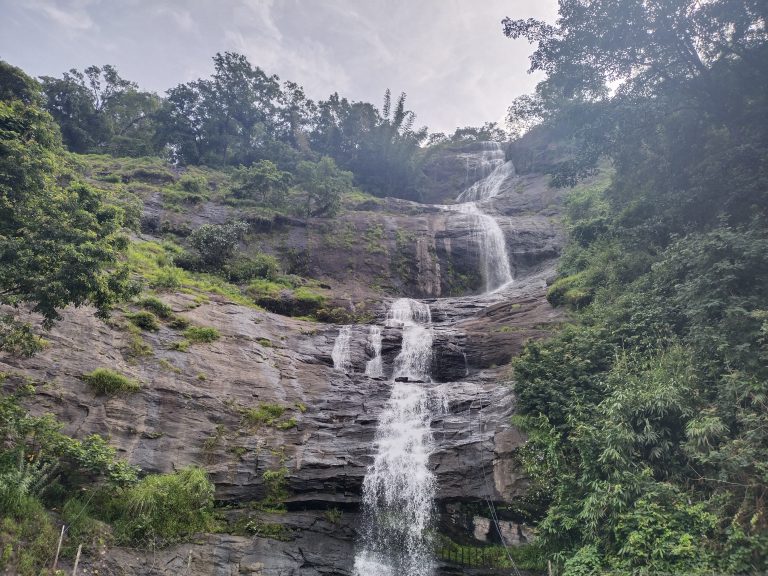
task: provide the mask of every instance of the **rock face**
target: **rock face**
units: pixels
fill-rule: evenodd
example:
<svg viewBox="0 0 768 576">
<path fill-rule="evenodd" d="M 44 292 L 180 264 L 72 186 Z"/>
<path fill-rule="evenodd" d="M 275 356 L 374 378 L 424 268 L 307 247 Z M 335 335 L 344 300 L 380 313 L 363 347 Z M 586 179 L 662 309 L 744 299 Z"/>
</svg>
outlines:
<svg viewBox="0 0 768 576">
<path fill-rule="evenodd" d="M 259 520 L 285 526 L 280 540 L 257 536 L 203 535 L 192 543 L 154 552 L 114 549 L 102 560 L 85 559 L 85 565 L 106 574 L 150 575 L 157 574 L 351 575 L 363 477 L 371 461 L 378 415 L 389 396 L 391 367 L 400 346 L 401 332 L 396 328 L 382 328 L 383 379 L 364 377 L 365 363 L 371 358 L 367 325 L 351 326 L 349 374 L 334 370 L 331 352 L 340 327 L 281 316 L 230 303 L 216 295 L 203 302 L 183 293 L 167 293 L 161 298 L 193 324 L 216 327 L 222 339 L 209 344 L 194 344 L 187 353 L 169 349 L 181 336 L 167 326 L 142 336 L 152 353 L 137 357 L 130 333 L 118 319 L 108 325 L 96 319 L 90 309 L 69 309 L 47 337 L 51 345 L 30 360 L 0 357 L 0 371 L 22 374 L 47 385 L 39 387 L 32 409 L 38 413 L 53 412 L 65 425 L 65 432 L 80 438 L 95 433 L 108 437 L 122 456 L 148 472 L 169 472 L 190 464 L 204 465 L 216 485 L 216 501 L 232 506 L 232 514 L 246 514 L 247 505 L 266 496 L 263 473 L 285 467 L 288 513 Z M 377 325 L 382 325 L 393 293 L 425 298 L 431 308 L 434 336 L 432 382 L 424 385 L 447 409 L 430 423 L 436 447 L 429 464 L 437 476 L 440 525 L 482 542 L 490 537 L 482 517 L 460 520 L 454 509 L 461 502 L 511 502 L 523 494 L 527 483 L 513 461 L 513 452 L 524 440 L 510 422 L 515 402 L 506 364 L 528 338 L 544 336 L 560 316 L 544 300 L 546 278 L 552 275 L 563 238 L 556 219 L 559 195 L 536 176 L 525 176 L 508 183 L 502 195 L 482 205 L 485 212 L 496 215 L 505 235 L 516 282 L 499 293 L 439 299 L 450 294 L 479 292 L 476 238 L 467 215 L 436 207 L 389 199 L 360 211 L 350 211 L 333 221 L 285 222 L 262 239 L 276 252 L 308 252 L 308 271 L 330 282 L 339 301 L 352 308 L 366 303 Z M 140 380 L 143 385 L 138 393 L 111 397 L 93 395 L 80 376 L 98 367 L 108 367 Z M 247 410 L 278 403 L 295 427 L 248 423 Z M 226 210 L 200 209 L 195 222 L 227 220 Z M 531 535 L 512 520 L 504 520 L 508 536 L 525 542 Z M 470 573 L 444 567 L 441 573 Z"/>
</svg>

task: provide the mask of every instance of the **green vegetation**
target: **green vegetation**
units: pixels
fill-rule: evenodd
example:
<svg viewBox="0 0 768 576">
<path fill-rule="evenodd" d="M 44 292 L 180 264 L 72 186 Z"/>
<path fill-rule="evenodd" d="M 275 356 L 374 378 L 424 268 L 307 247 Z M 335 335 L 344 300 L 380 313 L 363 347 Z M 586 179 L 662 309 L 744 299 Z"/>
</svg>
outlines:
<svg viewBox="0 0 768 576">
<path fill-rule="evenodd" d="M 197 533 L 211 530 L 214 526 L 213 513 L 213 500 L 214 488 L 205 471 L 195 467 L 188 467 L 171 474 L 151 475 L 123 491 L 119 500 L 115 504 L 115 534 L 119 542 L 139 542 L 148 547 L 162 546 L 183 540 Z"/>
<path fill-rule="evenodd" d="M 343 512 L 337 508 L 332 508 L 325 511 L 324 515 L 327 521 L 333 524 L 339 524 L 343 516 Z"/>
<path fill-rule="evenodd" d="M 243 423 L 250 426 L 269 425 L 275 424 L 280 417 L 284 414 L 285 410 L 283 406 L 276 404 L 262 403 L 256 408 L 245 408 L 242 412 Z"/>
<path fill-rule="evenodd" d="M 314 316 L 325 306 L 325 297 L 309 286 L 302 285 L 302 279 L 289 276 L 282 276 L 273 281 L 267 280 L 254 280 L 248 285 L 246 292 L 256 304 L 270 311 L 280 314 L 291 316 Z"/>
<path fill-rule="evenodd" d="M 124 316 L 137 327 L 143 330 L 150 331 L 158 331 L 160 327 L 157 316 L 151 312 L 147 311 L 141 311 L 133 313 L 129 313 Z"/>
<path fill-rule="evenodd" d="M 552 172 L 556 183 L 571 184 L 592 173 L 607 156 L 613 169 L 574 189 L 567 206 L 570 243 L 561 261 L 560 278 L 549 290 L 550 302 L 571 308 L 574 322 L 547 342 L 530 342 L 514 365 L 520 424 L 530 437 L 518 454 L 533 483 L 528 502 L 539 510 L 538 539 L 542 557 L 553 561 L 559 574 L 760 574 L 768 569 L 767 483 L 764 463 L 768 460 L 768 419 L 765 402 L 768 378 L 768 235 L 765 224 L 768 213 L 768 123 L 768 46 L 764 12 L 755 5 L 716 1 L 644 4 L 561 1 L 561 18 L 555 28 L 532 20 L 505 21 L 508 36 L 525 36 L 538 43 L 531 67 L 549 74 L 534 96 L 517 100 L 511 111 L 513 119 L 544 121 L 533 133 L 548 133 L 569 144 Z M 613 93 L 605 89 L 605 80 L 620 84 Z"/>
<path fill-rule="evenodd" d="M 215 328 L 211 327 L 192 326 L 184 331 L 185 338 L 191 343 L 210 343 L 220 339 L 220 333 Z"/>
<path fill-rule="evenodd" d="M 133 293 L 134 288 L 128 281 L 127 270 L 117 262 L 127 243 L 121 231 L 126 213 L 106 195 L 79 181 L 66 165 L 56 125 L 44 109 L 39 85 L 20 70 L 0 61 L 0 205 L 0 304 L 16 306 L 26 304 L 43 316 L 44 326 L 49 327 L 60 318 L 59 310 L 69 305 L 94 304 L 100 317 L 105 317 L 116 301 Z M 0 343 L 16 352 L 31 353 L 40 348 L 29 327 L 22 323 L 4 323 Z"/>
<path fill-rule="evenodd" d="M 171 319 L 174 317 L 172 308 L 157 298 L 151 296 L 141 299 L 139 302 L 139 306 L 159 317 L 165 320 Z"/>
<path fill-rule="evenodd" d="M 530 544 L 515 546 L 490 545 L 482 546 L 460 544 L 443 535 L 439 535 L 436 544 L 436 556 L 441 559 L 452 563 L 475 568 L 494 568 L 498 569 L 515 567 L 524 570 L 530 570 L 540 572 L 546 570 L 546 563 L 541 560 L 541 552 L 537 546 Z"/>
<path fill-rule="evenodd" d="M 16 391 L 0 395 L 0 561 L 9 573 L 35 576 L 50 568 L 59 535 L 57 516 L 68 526 L 61 555 L 72 558 L 79 543 L 83 544 L 85 553 L 95 553 L 101 545 L 113 541 L 130 546 L 157 547 L 186 539 L 195 533 L 213 528 L 213 487 L 204 471 L 196 468 L 187 468 L 173 474 L 150 475 L 138 480 L 139 470 L 116 458 L 114 449 L 100 436 L 94 435 L 82 440 L 76 440 L 60 433 L 61 426 L 51 415 L 33 416 L 21 405 L 34 399 L 34 387 L 13 376 L 4 385 Z"/>
<path fill-rule="evenodd" d="M 262 476 L 266 491 L 265 496 L 258 505 L 261 510 L 275 512 L 285 512 L 284 500 L 288 498 L 289 494 L 286 485 L 286 479 L 288 470 L 283 464 L 279 469 L 265 471 Z"/>
<path fill-rule="evenodd" d="M 97 368 L 91 372 L 83 375 L 82 379 L 98 394 L 112 395 L 121 392 L 133 392 L 138 391 L 141 387 L 140 383 L 123 375 L 106 368 Z"/>
</svg>

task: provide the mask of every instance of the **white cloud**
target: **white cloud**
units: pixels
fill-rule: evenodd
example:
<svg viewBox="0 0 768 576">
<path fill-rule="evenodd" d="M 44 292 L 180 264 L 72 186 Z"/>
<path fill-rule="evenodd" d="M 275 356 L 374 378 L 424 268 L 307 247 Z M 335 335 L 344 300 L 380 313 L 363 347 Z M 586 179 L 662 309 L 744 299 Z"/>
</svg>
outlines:
<svg viewBox="0 0 768 576">
<path fill-rule="evenodd" d="M 29 0 L 25 6 L 44 15 L 51 20 L 57 25 L 70 33 L 76 33 L 96 28 L 96 24 L 90 15 L 88 10 L 92 5 L 96 4 L 99 0 Z"/>
<path fill-rule="evenodd" d="M 153 7 L 153 13 L 157 16 L 170 18 L 183 32 L 193 32 L 198 30 L 198 27 L 192 15 L 189 10 L 182 8 L 160 5 Z"/>
</svg>

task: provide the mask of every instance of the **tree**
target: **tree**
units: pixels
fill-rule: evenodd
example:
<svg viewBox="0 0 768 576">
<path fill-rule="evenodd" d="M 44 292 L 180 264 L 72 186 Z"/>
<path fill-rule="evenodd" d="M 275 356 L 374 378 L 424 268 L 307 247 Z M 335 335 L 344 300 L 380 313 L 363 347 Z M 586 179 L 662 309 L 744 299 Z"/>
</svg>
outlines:
<svg viewBox="0 0 768 576">
<path fill-rule="evenodd" d="M 342 194 L 353 190 L 353 176 L 351 172 L 340 170 L 332 158 L 324 157 L 317 162 L 303 161 L 299 163 L 296 173 L 297 184 L 306 194 L 306 200 L 304 213 L 306 217 L 331 216 L 337 212 L 340 206 Z"/>
<path fill-rule="evenodd" d="M 214 165 L 240 164 L 247 165 L 267 156 L 270 145 L 278 136 L 278 108 L 281 92 L 278 76 L 268 75 L 260 68 L 252 66 L 244 55 L 227 52 L 213 57 L 215 71 L 211 79 L 201 79 L 178 86 L 168 91 L 168 96 L 160 116 L 159 139 L 171 146 L 177 160 L 183 163 L 204 163 Z M 297 86 L 291 104 L 300 103 L 303 94 Z M 300 124 L 293 114 L 287 114 L 293 118 Z M 291 132 L 290 127 L 283 132 Z"/>
<path fill-rule="evenodd" d="M 276 164 L 269 160 L 262 160 L 249 167 L 240 167 L 233 176 L 233 193 L 236 198 L 249 198 L 269 207 L 281 207 L 284 203 L 285 195 L 289 188 L 292 178 L 290 173 L 279 170 Z"/>
<path fill-rule="evenodd" d="M 155 126 L 154 121 L 161 102 L 160 98 L 155 94 L 139 91 L 136 84 L 122 78 L 114 66 L 89 66 L 83 72 L 73 69 L 63 74 L 62 78 L 42 77 L 41 81 L 46 100 L 46 107 L 60 126 L 64 143 L 70 151 L 81 153 L 105 152 L 118 155 L 141 156 L 159 151 L 154 141 Z"/>
<path fill-rule="evenodd" d="M 20 70 L 0 61 L 0 86 L 4 87 L 0 101 L 0 303 L 14 305 L 28 304 L 43 316 L 44 325 L 49 326 L 60 317 L 59 310 L 68 305 L 94 304 L 100 317 L 106 316 L 114 302 L 132 292 L 126 269 L 117 262 L 127 242 L 121 231 L 123 214 L 121 209 L 109 203 L 103 194 L 76 180 L 63 164 L 60 136 L 50 115 L 44 110 L 39 85 Z"/>
<path fill-rule="evenodd" d="M 199 253 L 203 263 L 208 268 L 214 270 L 220 270 L 227 261 L 234 255 L 240 240 L 247 231 L 247 225 L 242 222 L 221 225 L 209 224 L 203 225 L 193 231 L 189 238 L 190 243 Z"/>
</svg>

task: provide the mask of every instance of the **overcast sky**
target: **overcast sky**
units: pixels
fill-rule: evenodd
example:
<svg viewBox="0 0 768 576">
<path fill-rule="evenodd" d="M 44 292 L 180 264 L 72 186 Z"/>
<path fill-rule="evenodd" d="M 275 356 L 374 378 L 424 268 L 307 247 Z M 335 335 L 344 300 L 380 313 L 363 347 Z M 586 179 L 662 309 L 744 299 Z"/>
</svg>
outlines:
<svg viewBox="0 0 768 576">
<path fill-rule="evenodd" d="M 500 121 L 513 97 L 531 91 L 538 78 L 527 73 L 529 44 L 504 38 L 500 23 L 502 17 L 555 19 L 557 0 L 0 0 L 0 57 L 34 75 L 59 75 L 67 69 L 107 63 L 116 65 L 122 76 L 138 83 L 142 88 L 160 93 L 179 83 L 211 75 L 211 58 L 216 52 L 237 51 L 267 72 L 303 85 L 311 98 L 324 99 L 334 91 L 353 100 L 366 100 L 380 107 L 384 90 L 389 87 L 395 95 L 406 91 L 408 108 L 417 113 L 417 125 L 428 125 L 431 131 L 452 131 L 456 126 L 479 125 L 486 121 Z"/>
</svg>

